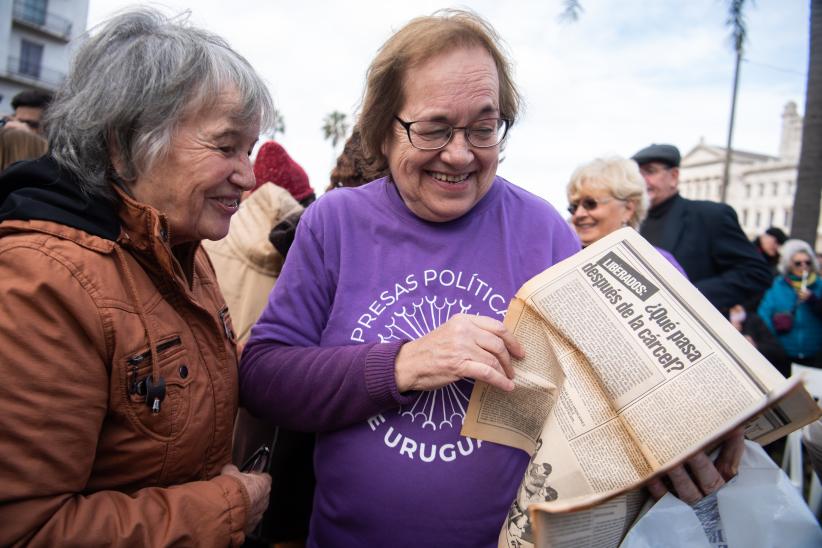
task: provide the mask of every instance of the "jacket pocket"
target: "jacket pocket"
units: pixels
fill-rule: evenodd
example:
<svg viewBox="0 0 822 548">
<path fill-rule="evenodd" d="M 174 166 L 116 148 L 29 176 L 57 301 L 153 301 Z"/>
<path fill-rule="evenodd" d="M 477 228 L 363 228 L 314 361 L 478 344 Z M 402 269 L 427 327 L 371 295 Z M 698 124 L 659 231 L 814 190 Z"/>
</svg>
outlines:
<svg viewBox="0 0 822 548">
<path fill-rule="evenodd" d="M 177 437 L 185 430 L 190 416 L 191 400 L 190 386 L 196 373 L 190 362 L 188 354 L 179 335 L 162 338 L 155 348 L 159 364 L 159 373 L 165 383 L 165 394 L 161 400 L 158 413 L 153 413 L 151 406 L 153 401 L 147 401 L 148 384 L 152 373 L 152 356 L 148 347 L 133 353 L 125 359 L 124 374 L 128 414 L 135 426 L 156 438 L 168 441 Z"/>
</svg>

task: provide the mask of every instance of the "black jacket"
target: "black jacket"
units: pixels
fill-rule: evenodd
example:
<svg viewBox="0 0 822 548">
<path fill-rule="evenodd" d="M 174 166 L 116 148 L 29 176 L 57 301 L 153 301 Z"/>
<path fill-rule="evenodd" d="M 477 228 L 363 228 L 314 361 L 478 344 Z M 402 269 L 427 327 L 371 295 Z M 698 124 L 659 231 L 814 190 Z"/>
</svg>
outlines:
<svg viewBox="0 0 822 548">
<path fill-rule="evenodd" d="M 685 270 L 690 280 L 713 305 L 723 310 L 737 304 L 746 304 L 750 298 L 768 288 L 772 280 L 767 264 L 741 229 L 735 212 L 729 205 L 707 201 L 696 201 L 683 198 L 678 194 L 652 209 L 639 231 L 651 244 L 671 252 Z"/>
</svg>

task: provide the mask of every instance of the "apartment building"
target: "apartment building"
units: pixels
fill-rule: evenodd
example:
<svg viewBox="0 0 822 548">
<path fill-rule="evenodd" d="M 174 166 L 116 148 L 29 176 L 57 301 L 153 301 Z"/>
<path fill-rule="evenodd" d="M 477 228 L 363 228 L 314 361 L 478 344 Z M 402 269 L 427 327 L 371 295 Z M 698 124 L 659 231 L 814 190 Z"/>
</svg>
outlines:
<svg viewBox="0 0 822 548">
<path fill-rule="evenodd" d="M 10 103 L 13 96 L 20 91 L 32 88 L 55 91 L 63 81 L 68 70 L 72 49 L 72 42 L 86 31 L 89 0 L 0 0 L 0 115 L 12 112 Z"/>
</svg>

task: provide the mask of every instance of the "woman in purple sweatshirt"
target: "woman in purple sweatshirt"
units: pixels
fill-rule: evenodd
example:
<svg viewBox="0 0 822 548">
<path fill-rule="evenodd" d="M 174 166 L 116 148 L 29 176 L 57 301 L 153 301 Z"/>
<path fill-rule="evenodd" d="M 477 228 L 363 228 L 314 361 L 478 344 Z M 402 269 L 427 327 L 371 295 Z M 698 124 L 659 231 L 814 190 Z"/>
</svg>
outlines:
<svg viewBox="0 0 822 548">
<path fill-rule="evenodd" d="M 370 66 L 359 125 L 365 150 L 385 162 L 391 175 L 359 188 L 343 188 L 327 194 L 305 211 L 281 276 L 242 356 L 241 400 L 251 412 L 287 428 L 318 432 L 315 454 L 316 487 L 309 546 L 460 546 L 473 547 L 494 546 L 528 462 L 528 455 L 516 449 L 459 436 L 474 379 L 480 379 L 504 390 L 513 390 L 511 359 L 522 355 L 522 348 L 502 323 L 509 299 L 525 281 L 579 250 L 577 237 L 552 206 L 497 175 L 500 149 L 517 116 L 520 98 L 511 78 L 510 66 L 490 25 L 472 13 L 448 10 L 411 21 L 385 43 Z"/>
</svg>

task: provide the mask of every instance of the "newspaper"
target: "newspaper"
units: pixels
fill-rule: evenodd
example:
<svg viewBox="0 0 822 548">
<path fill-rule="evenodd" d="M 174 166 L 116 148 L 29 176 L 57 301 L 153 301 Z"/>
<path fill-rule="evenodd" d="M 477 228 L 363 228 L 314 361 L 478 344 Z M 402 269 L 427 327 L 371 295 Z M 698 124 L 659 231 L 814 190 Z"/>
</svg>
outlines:
<svg viewBox="0 0 822 548">
<path fill-rule="evenodd" d="M 645 500 L 643 485 L 699 451 L 713 448 L 731 429 L 744 424 L 747 438 L 764 445 L 816 419 L 822 412 L 800 381 L 789 382 L 663 257 L 633 229 L 625 228 L 613 233 L 525 283 L 510 304 L 504 323 L 524 346 L 526 357 L 515 361 L 515 391 L 507 393 L 480 382 L 475 383 L 461 434 L 523 449 L 533 457 L 500 534 L 499 546 L 617 546 Z"/>
</svg>

